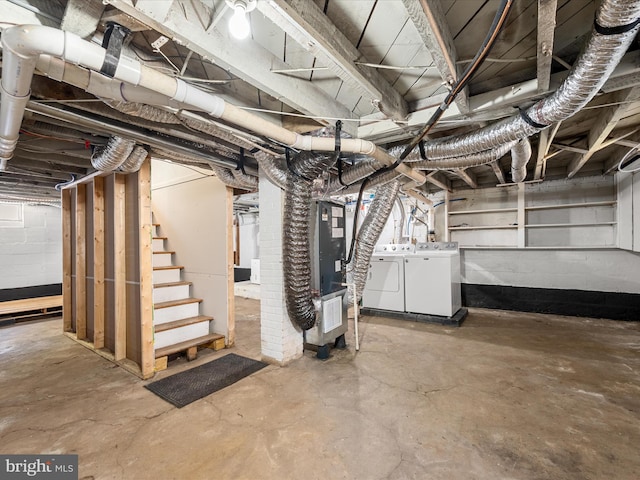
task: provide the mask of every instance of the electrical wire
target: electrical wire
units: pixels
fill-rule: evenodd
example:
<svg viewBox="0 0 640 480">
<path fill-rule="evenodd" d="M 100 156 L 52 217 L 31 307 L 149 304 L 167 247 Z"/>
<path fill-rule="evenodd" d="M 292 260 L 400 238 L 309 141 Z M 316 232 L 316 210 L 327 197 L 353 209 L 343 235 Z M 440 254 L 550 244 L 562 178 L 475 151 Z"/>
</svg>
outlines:
<svg viewBox="0 0 640 480">
<path fill-rule="evenodd" d="M 351 242 L 348 256 L 345 261 L 345 265 L 348 265 L 352 261 L 355 248 L 356 239 L 357 235 L 357 227 L 359 212 L 363 194 L 370 177 L 364 180 L 361 185 L 355 207 Z"/>
<path fill-rule="evenodd" d="M 496 40 L 498 35 L 505 23 L 506 19 L 513 4 L 513 0 L 502 0 L 502 1 L 497 11 L 490 29 L 486 37 L 472 62 L 466 69 L 461 76 L 456 82 L 443 102 L 438 108 L 417 136 L 413 139 L 400 156 L 398 164 L 402 162 L 428 133 L 438 121 L 459 93 L 465 88 L 472 77 L 488 55 Z"/>
</svg>

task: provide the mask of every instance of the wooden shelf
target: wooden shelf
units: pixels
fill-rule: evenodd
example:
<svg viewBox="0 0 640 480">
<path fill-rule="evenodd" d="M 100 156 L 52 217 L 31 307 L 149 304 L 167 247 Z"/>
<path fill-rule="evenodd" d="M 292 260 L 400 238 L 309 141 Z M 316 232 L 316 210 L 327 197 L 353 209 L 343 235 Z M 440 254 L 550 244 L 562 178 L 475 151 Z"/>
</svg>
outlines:
<svg viewBox="0 0 640 480">
<path fill-rule="evenodd" d="M 571 223 L 549 224 L 528 224 L 524 226 L 527 228 L 555 228 L 578 227 L 605 226 L 616 225 L 616 222 L 595 222 L 593 223 Z"/>
<path fill-rule="evenodd" d="M 471 226 L 449 227 L 450 232 L 451 231 L 474 230 L 483 230 L 506 229 L 516 229 L 519 227 L 516 225 L 481 225 L 479 226 Z"/>
<path fill-rule="evenodd" d="M 604 201 L 602 202 L 590 202 L 569 204 L 549 205 L 529 206 L 525 207 L 525 210 L 544 210 L 559 209 L 588 207 L 611 206 L 616 205 L 617 201 Z"/>
<path fill-rule="evenodd" d="M 473 214 L 494 213 L 513 212 L 517 212 L 517 207 L 509 207 L 507 208 L 487 209 L 471 210 L 449 211 L 449 215 L 456 215 Z"/>
</svg>

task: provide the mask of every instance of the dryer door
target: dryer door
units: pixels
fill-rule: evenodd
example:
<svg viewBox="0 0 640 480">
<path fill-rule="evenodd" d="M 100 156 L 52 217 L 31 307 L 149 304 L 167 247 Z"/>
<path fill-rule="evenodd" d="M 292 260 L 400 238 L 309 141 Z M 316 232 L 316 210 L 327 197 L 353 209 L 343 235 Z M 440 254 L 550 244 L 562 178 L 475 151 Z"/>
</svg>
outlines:
<svg viewBox="0 0 640 480">
<path fill-rule="evenodd" d="M 402 256 L 394 257 L 390 258 L 386 257 L 376 257 L 372 257 L 366 284 L 363 294 L 363 307 L 404 312 L 404 264 Z"/>
</svg>

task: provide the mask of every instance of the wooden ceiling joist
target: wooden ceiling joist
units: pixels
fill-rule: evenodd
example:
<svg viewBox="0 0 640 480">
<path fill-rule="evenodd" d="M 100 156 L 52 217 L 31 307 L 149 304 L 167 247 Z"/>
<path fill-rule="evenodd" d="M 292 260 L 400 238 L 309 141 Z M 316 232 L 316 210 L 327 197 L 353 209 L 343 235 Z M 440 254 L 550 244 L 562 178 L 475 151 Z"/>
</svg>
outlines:
<svg viewBox="0 0 640 480">
<path fill-rule="evenodd" d="M 398 91 L 393 88 L 377 71 L 358 64 L 366 61 L 358 50 L 330 20 L 316 4 L 313 0 L 272 0 L 268 2 L 257 2 L 257 9 L 295 40 L 304 48 L 318 58 L 345 82 L 371 99 L 386 116 L 395 120 L 405 120 L 408 112 L 407 104 Z"/>
<path fill-rule="evenodd" d="M 538 0 L 537 40 L 537 71 L 538 93 L 544 93 L 549 89 L 550 85 L 552 59 L 553 55 L 554 35 L 556 23 L 556 18 L 557 0 Z"/>
<path fill-rule="evenodd" d="M 457 169 L 453 172 L 462 179 L 469 186 L 474 189 L 478 188 L 477 180 L 475 174 L 469 170 L 461 169 Z"/>
<path fill-rule="evenodd" d="M 615 106 L 607 108 L 605 112 L 598 116 L 588 135 L 588 149 L 586 153 L 576 155 L 567 168 L 568 174 L 568 178 L 572 178 L 601 147 L 620 120 L 624 118 L 630 107 L 629 102 L 640 99 L 640 87 L 634 87 L 629 89 L 619 92 L 616 99 L 619 104 Z"/>
<path fill-rule="evenodd" d="M 440 0 L 402 0 L 411 19 L 422 38 L 423 42 L 431 54 L 435 66 L 444 82 L 452 86 L 459 77 L 460 73 L 457 63 L 457 55 L 452 34 L 449 28 Z M 469 109 L 469 103 L 468 88 L 464 88 L 456 97 L 455 102 L 461 113 L 467 113 Z"/>
</svg>

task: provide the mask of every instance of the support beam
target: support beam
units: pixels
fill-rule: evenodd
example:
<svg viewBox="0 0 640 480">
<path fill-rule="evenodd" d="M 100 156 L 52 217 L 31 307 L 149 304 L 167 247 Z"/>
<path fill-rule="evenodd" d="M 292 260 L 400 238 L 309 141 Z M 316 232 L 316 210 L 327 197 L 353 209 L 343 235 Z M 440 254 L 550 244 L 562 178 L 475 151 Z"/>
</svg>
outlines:
<svg viewBox="0 0 640 480">
<path fill-rule="evenodd" d="M 543 93 L 549 90 L 550 85 L 551 69 L 556 21 L 557 0 L 538 0 L 537 44 L 537 71 L 538 93 Z"/>
<path fill-rule="evenodd" d="M 93 286 L 93 313 L 94 327 L 93 342 L 95 350 L 103 348 L 105 344 L 104 340 L 105 314 L 106 310 L 105 303 L 105 217 L 104 177 L 96 176 L 93 180 L 93 250 L 94 268 L 93 275 L 94 279 Z"/>
<path fill-rule="evenodd" d="M 76 186 L 76 220 L 75 224 L 76 228 L 76 237 L 75 241 L 76 245 L 75 258 L 76 265 L 75 274 L 75 305 L 76 335 L 78 339 L 83 340 L 87 339 L 87 306 L 86 283 L 86 196 L 86 185 L 80 184 Z"/>
<path fill-rule="evenodd" d="M 620 120 L 625 117 L 631 106 L 628 102 L 636 100 L 640 98 L 640 87 L 634 87 L 623 91 L 616 95 L 616 102 L 621 104 L 606 109 L 598 118 L 590 130 L 588 138 L 588 150 L 585 154 L 578 155 L 572 160 L 568 167 L 568 178 L 572 178 L 600 148 Z"/>
<path fill-rule="evenodd" d="M 72 228 L 71 207 L 71 189 L 63 189 L 61 193 L 62 213 L 62 283 L 63 305 L 63 332 L 72 332 L 72 248 L 71 250 L 72 243 L 71 232 Z"/>
<path fill-rule="evenodd" d="M 430 183 L 437 186 L 443 190 L 448 192 L 452 192 L 450 180 L 437 171 L 434 171 L 426 176 L 426 180 Z"/>
<path fill-rule="evenodd" d="M 474 174 L 469 170 L 461 169 L 457 169 L 453 171 L 457 175 L 468 185 L 472 188 L 475 189 L 478 187 L 477 180 Z"/>
<path fill-rule="evenodd" d="M 125 176 L 121 174 L 114 174 L 114 197 L 113 201 L 114 209 L 113 229 L 114 259 L 114 294 L 115 298 L 114 309 L 114 331 L 115 335 L 114 358 L 115 361 L 123 360 L 126 356 L 126 341 L 127 337 L 126 326 L 127 305 L 126 297 L 126 213 Z"/>
<path fill-rule="evenodd" d="M 620 146 L 613 148 L 609 154 L 609 160 L 605 162 L 603 169 L 603 175 L 608 174 L 615 170 L 622 159 L 629 151 L 632 148 L 637 147 L 640 143 L 640 132 L 636 132 L 620 142 Z"/>
<path fill-rule="evenodd" d="M 546 167 L 546 163 L 549 157 L 548 156 L 549 149 L 559 129 L 562 122 L 558 122 L 549 130 L 544 130 L 540 133 L 538 145 L 537 158 L 534 176 L 534 180 L 539 180 L 544 178 Z"/>
<path fill-rule="evenodd" d="M 395 120 L 405 120 L 408 112 L 407 104 L 402 97 L 377 70 L 356 64 L 356 62 L 366 63 L 366 59 L 341 31 L 334 25 L 313 0 L 273 0 L 257 2 L 257 10 L 259 11 L 323 63 L 346 83 L 374 103 L 386 116 Z"/>
<path fill-rule="evenodd" d="M 205 59 L 213 61 L 219 66 L 264 92 L 305 114 L 321 117 L 354 118 L 352 112 L 321 89 L 309 82 L 304 82 L 297 78 L 273 74 L 270 70 L 290 68 L 287 64 L 258 44 L 249 40 L 244 42 L 237 42 L 215 29 L 208 30 L 199 22 L 193 22 L 188 19 L 198 17 L 190 2 L 173 2 L 166 16 L 154 13 L 156 9 L 141 11 L 134 7 L 132 0 L 104 0 L 107 4 L 111 5 L 152 28 L 163 35 L 185 45 Z M 354 135 L 356 132 L 354 122 L 345 122 L 343 129 Z M 334 122 L 323 122 L 327 124 Z"/>
<path fill-rule="evenodd" d="M 137 173 L 138 185 L 138 214 L 139 242 L 140 294 L 141 363 L 140 367 L 143 378 L 149 378 L 154 374 L 155 360 L 154 350 L 153 305 L 152 224 L 151 197 L 151 160 L 149 156 Z"/>
<path fill-rule="evenodd" d="M 402 0 L 405 7 L 410 17 L 432 57 L 434 63 L 443 81 L 449 85 L 453 85 L 461 73 L 457 64 L 457 55 L 452 34 L 449 28 L 440 0 Z M 469 104 L 468 89 L 466 88 L 456 96 L 455 103 L 462 114 L 469 112 Z"/>
<path fill-rule="evenodd" d="M 492 168 L 500 184 L 505 184 L 506 182 L 504 173 L 502 169 L 498 160 L 491 162 L 490 165 Z"/>
</svg>

